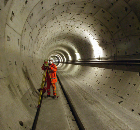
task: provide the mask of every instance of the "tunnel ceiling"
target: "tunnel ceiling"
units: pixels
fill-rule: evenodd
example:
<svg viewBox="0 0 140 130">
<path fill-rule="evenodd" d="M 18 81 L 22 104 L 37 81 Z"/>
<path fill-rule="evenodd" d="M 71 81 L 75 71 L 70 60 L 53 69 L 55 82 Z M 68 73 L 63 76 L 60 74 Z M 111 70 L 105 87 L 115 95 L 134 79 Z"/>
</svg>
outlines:
<svg viewBox="0 0 140 130">
<path fill-rule="evenodd" d="M 67 61 L 74 60 L 91 60 L 95 58 L 100 58 L 109 59 L 116 56 L 124 56 L 128 55 L 139 54 L 139 44 L 137 44 L 140 40 L 140 26 L 139 22 L 140 16 L 138 12 L 138 9 L 140 5 L 136 0 L 131 1 L 127 0 L 97 0 L 99 1 L 91 0 L 86 1 L 80 0 L 73 1 L 69 0 L 60 0 L 46 1 L 48 0 L 40 1 L 36 0 L 32 1 L 26 1 L 12 1 L 11 4 L 11 8 L 10 8 L 6 26 L 7 44 L 9 45 L 10 40 L 16 36 L 20 38 L 16 40 L 20 43 L 21 54 L 26 55 L 37 57 L 42 59 L 47 58 L 52 54 L 56 55 L 59 52 L 63 54 Z M 14 36 L 12 36 L 12 31 L 16 32 Z M 131 46 L 134 46 L 132 51 Z"/>
</svg>

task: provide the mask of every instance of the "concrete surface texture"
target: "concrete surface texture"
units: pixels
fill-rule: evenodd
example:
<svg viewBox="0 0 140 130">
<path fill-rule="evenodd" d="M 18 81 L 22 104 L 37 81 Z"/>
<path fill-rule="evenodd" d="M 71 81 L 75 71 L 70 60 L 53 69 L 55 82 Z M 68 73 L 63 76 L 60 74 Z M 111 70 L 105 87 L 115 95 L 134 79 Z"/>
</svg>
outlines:
<svg viewBox="0 0 140 130">
<path fill-rule="evenodd" d="M 36 130 L 41 130 L 39 129 L 46 130 L 73 130 L 77 129 L 78 130 L 78 127 L 71 112 L 67 102 L 60 87 L 59 83 L 56 83 L 57 89 L 57 96 L 60 96 L 54 100 L 53 97 L 52 99 L 53 95 L 52 92 L 51 94 L 51 97 L 47 97 L 47 95 L 45 92 L 44 97 L 42 103 L 40 112 L 37 123 Z M 52 90 L 52 86 L 51 88 L 51 92 L 54 91 Z"/>
<path fill-rule="evenodd" d="M 35 115 L 38 97 L 36 95 L 36 89 L 41 86 L 42 72 L 41 67 L 45 58 L 53 57 L 56 61 L 56 57 L 62 63 L 58 65 L 58 75 L 71 99 L 72 102 L 86 130 L 87 129 L 115 129 L 130 129 L 139 130 L 140 112 L 140 89 L 139 82 L 140 70 L 139 66 L 124 66 L 110 65 L 109 67 L 106 65 L 90 66 L 67 64 L 63 64 L 66 62 L 74 63 L 79 60 L 85 61 L 98 60 L 127 60 L 140 59 L 140 15 L 139 11 L 140 5 L 140 0 L 40 0 L 1 0 L 0 5 L 0 129 L 7 130 L 30 129 L 32 125 Z M 45 128 L 46 122 L 44 122 L 38 126 Z M 42 110 L 45 111 L 45 103 Z M 20 126 L 21 122 L 23 122 L 23 126 Z"/>
</svg>

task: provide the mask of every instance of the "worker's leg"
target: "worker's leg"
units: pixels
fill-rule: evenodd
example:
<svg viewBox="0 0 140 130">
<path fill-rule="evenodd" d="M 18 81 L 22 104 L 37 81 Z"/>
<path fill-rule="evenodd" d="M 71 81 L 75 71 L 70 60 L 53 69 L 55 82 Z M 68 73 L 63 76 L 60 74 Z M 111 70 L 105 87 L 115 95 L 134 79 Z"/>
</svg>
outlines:
<svg viewBox="0 0 140 130">
<path fill-rule="evenodd" d="M 51 82 L 49 78 L 47 81 L 47 95 L 50 95 L 50 88 Z"/>
<path fill-rule="evenodd" d="M 53 95 L 56 96 L 56 88 L 55 83 L 52 84 L 53 90 Z"/>
</svg>

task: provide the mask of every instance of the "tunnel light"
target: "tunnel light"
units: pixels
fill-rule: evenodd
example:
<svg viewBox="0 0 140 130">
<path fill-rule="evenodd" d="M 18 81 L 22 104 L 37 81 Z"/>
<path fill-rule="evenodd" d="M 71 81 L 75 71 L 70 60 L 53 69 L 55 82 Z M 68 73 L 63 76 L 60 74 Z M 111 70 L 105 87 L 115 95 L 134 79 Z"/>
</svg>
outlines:
<svg viewBox="0 0 140 130">
<path fill-rule="evenodd" d="M 65 55 L 61 54 L 62 55 L 61 57 L 58 53 L 57 55 L 54 55 L 58 57 L 60 63 L 61 62 L 65 62 L 66 60 L 66 59 Z M 62 57 L 63 55 L 63 59 Z"/>
<path fill-rule="evenodd" d="M 81 58 L 81 57 L 79 53 L 75 53 L 76 55 L 76 60 L 82 59 Z"/>
<path fill-rule="evenodd" d="M 60 61 L 61 56 L 57 54 L 58 55 L 54 55 L 58 57 L 59 61 Z"/>
<path fill-rule="evenodd" d="M 69 60 L 72 60 L 71 55 L 68 54 Z"/>
<path fill-rule="evenodd" d="M 64 57 L 64 62 L 66 62 L 66 57 Z"/>
<path fill-rule="evenodd" d="M 103 52 L 102 53 L 102 48 L 100 47 L 98 42 L 94 39 L 91 37 L 90 39 L 94 53 L 95 58 L 100 58 L 101 57 Z"/>
<path fill-rule="evenodd" d="M 63 58 L 61 56 L 60 58 L 60 62 L 63 62 Z"/>
<path fill-rule="evenodd" d="M 60 63 L 56 66 L 58 67 L 62 67 L 63 65 L 64 64 Z"/>
</svg>

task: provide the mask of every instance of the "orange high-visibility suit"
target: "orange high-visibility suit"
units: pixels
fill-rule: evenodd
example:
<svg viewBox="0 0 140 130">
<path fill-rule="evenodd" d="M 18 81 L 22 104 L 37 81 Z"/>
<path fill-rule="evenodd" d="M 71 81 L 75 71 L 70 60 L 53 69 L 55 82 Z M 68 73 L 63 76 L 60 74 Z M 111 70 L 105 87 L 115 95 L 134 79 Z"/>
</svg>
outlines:
<svg viewBox="0 0 140 130">
<path fill-rule="evenodd" d="M 53 94 L 55 97 L 56 93 L 56 88 L 55 84 L 57 81 L 56 73 L 57 69 L 56 65 L 53 63 L 51 64 L 47 67 L 46 68 L 44 64 L 43 63 L 42 70 L 47 70 L 46 73 L 46 77 L 45 81 L 47 82 L 47 87 L 48 88 L 44 87 L 45 91 L 47 90 L 47 95 L 50 95 L 50 87 L 52 84 L 53 90 Z"/>
</svg>

